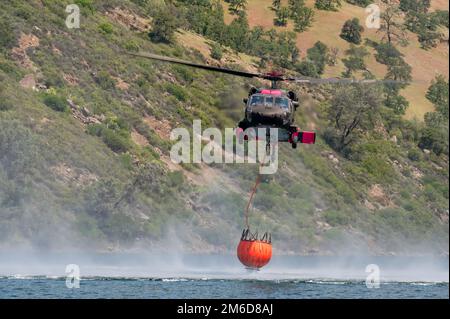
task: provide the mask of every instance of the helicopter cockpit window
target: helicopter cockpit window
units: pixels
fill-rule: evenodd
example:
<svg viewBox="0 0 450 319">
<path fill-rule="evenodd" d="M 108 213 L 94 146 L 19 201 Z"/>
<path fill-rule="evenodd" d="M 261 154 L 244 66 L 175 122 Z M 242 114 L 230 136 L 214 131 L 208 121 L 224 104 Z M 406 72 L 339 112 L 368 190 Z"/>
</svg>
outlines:
<svg viewBox="0 0 450 319">
<path fill-rule="evenodd" d="M 277 106 L 283 109 L 287 109 L 289 108 L 289 104 L 288 99 L 284 98 L 276 98 L 275 101 L 276 106 Z"/>
<path fill-rule="evenodd" d="M 264 104 L 264 98 L 263 96 L 259 96 L 255 95 L 253 96 L 252 97 L 250 103 L 251 106 L 255 106 Z"/>
<path fill-rule="evenodd" d="M 266 97 L 265 100 L 265 106 L 267 106 L 272 107 L 273 105 L 273 99 L 274 101 L 273 97 Z"/>
</svg>

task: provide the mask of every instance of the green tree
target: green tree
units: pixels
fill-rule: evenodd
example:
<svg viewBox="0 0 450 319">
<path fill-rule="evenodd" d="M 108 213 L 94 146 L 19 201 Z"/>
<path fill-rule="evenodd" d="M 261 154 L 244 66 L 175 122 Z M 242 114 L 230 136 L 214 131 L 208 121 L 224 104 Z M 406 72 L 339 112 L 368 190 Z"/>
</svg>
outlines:
<svg viewBox="0 0 450 319">
<path fill-rule="evenodd" d="M 421 136 L 419 142 L 419 148 L 426 149 L 432 150 L 437 155 L 444 153 L 448 155 L 449 151 L 449 104 L 448 106 L 449 98 L 449 84 L 442 75 L 438 75 L 432 82 L 429 88 L 426 97 L 435 105 L 435 111 L 426 113 L 425 116 L 425 127 L 421 132 Z"/>
<path fill-rule="evenodd" d="M 272 10 L 277 11 L 281 8 L 281 0 L 273 0 L 272 3 Z"/>
<path fill-rule="evenodd" d="M 379 116 L 379 112 L 381 104 L 381 96 L 379 87 L 370 85 L 356 85 L 342 85 L 335 88 L 333 92 L 333 96 L 330 102 L 326 112 L 330 127 L 325 137 L 327 143 L 338 151 L 342 151 L 351 144 L 357 141 L 363 135 L 367 132 L 373 129 L 375 121 Z"/>
<path fill-rule="evenodd" d="M 387 65 L 388 69 L 388 71 L 384 79 L 391 80 L 402 82 L 402 87 L 406 86 L 412 79 L 412 78 L 411 74 L 412 70 L 411 66 L 406 63 L 403 59 L 400 59 L 396 60 L 391 60 L 389 64 Z"/>
<path fill-rule="evenodd" d="M 341 8 L 341 0 L 316 0 L 315 3 L 315 7 L 320 10 L 333 11 L 337 11 L 340 6 Z"/>
<path fill-rule="evenodd" d="M 447 28 L 449 28 L 449 11 L 447 10 L 436 10 L 436 11 L 432 13 L 437 24 L 444 26 Z"/>
<path fill-rule="evenodd" d="M 351 4 L 359 6 L 364 8 L 368 6 L 369 4 L 373 3 L 373 0 L 346 0 L 346 2 Z"/>
<path fill-rule="evenodd" d="M 305 60 L 303 61 L 302 61 L 295 66 L 296 71 L 305 76 L 318 78 L 319 76 L 316 66 L 312 61 Z"/>
<path fill-rule="evenodd" d="M 178 25 L 176 17 L 173 13 L 169 7 L 163 6 L 157 10 L 153 18 L 152 25 L 152 29 L 149 35 L 150 39 L 155 42 L 172 42 L 174 38 L 174 35 Z"/>
<path fill-rule="evenodd" d="M 386 98 L 384 102 L 385 106 L 393 110 L 395 114 L 402 115 L 404 115 L 406 110 L 409 106 L 409 102 L 403 96 L 399 95 L 397 90 L 387 90 Z"/>
<path fill-rule="evenodd" d="M 289 16 L 289 9 L 286 7 L 282 7 L 276 10 L 276 16 L 274 20 L 274 24 L 278 26 L 286 26 Z"/>
<path fill-rule="evenodd" d="M 306 30 L 311 26 L 313 21 L 314 15 L 314 11 L 310 8 L 306 7 L 304 0 L 289 0 L 288 4 L 289 4 L 290 17 L 294 22 L 294 28 L 296 32 L 302 32 Z"/>
<path fill-rule="evenodd" d="M 319 41 L 317 41 L 312 48 L 308 49 L 307 52 L 307 59 L 312 62 L 315 66 L 318 74 L 322 74 L 324 71 L 327 60 L 329 50 L 327 46 L 323 43 Z"/>
<path fill-rule="evenodd" d="M 442 34 L 440 32 L 433 30 L 431 30 L 424 28 L 419 31 L 418 36 L 418 40 L 420 43 L 422 48 L 426 50 L 436 47 L 439 43 L 442 38 Z"/>
<path fill-rule="evenodd" d="M 349 49 L 345 52 L 348 57 L 342 60 L 347 69 L 344 74 L 345 77 L 349 77 L 351 76 L 353 72 L 360 70 L 365 71 L 367 71 L 366 65 L 364 60 L 369 54 L 369 53 L 365 47 L 358 47 L 352 44 Z"/>
<path fill-rule="evenodd" d="M 400 0 L 399 7 L 403 12 L 407 13 L 412 11 L 416 12 L 427 13 L 431 5 L 431 0 Z"/>
<path fill-rule="evenodd" d="M 377 62 L 387 65 L 394 63 L 396 60 L 400 60 L 403 59 L 403 55 L 394 45 L 387 43 L 380 43 L 375 46 L 376 52 L 375 57 Z"/>
<path fill-rule="evenodd" d="M 229 46 L 239 51 L 243 52 L 247 52 L 248 47 L 249 43 L 248 44 L 249 29 L 248 20 L 245 14 L 242 14 L 232 21 L 228 28 L 226 43 Z"/>
<path fill-rule="evenodd" d="M 443 23 L 442 16 L 435 12 L 429 13 L 430 1 L 409 0 L 400 2 L 400 9 L 406 13 L 405 22 L 406 28 L 418 35 L 418 39 L 423 49 L 428 49 L 434 47 L 436 47 L 442 37 L 442 33 L 438 30 L 438 26 Z M 448 22 L 448 13 L 446 19 Z"/>
<path fill-rule="evenodd" d="M 400 95 L 400 90 L 404 88 L 409 84 L 412 79 L 411 73 L 412 69 L 403 59 L 392 59 L 387 66 L 388 67 L 388 71 L 385 76 L 385 80 L 392 80 L 396 82 L 388 82 L 384 84 L 385 99 L 384 103 L 388 108 L 393 109 L 395 113 L 400 115 L 404 114 L 406 109 L 409 105 L 409 102 L 405 98 Z"/>
<path fill-rule="evenodd" d="M 358 44 L 362 43 L 361 42 L 361 34 L 364 30 L 364 28 L 360 25 L 359 20 L 358 18 L 354 18 L 346 21 L 343 26 L 341 32 L 340 37 L 351 43 Z"/>
<path fill-rule="evenodd" d="M 449 119 L 449 83 L 443 75 L 438 75 L 432 82 L 427 92 L 426 97 L 430 101 L 434 104 L 437 111 L 438 112 L 443 115 L 445 119 Z"/>
<path fill-rule="evenodd" d="M 245 11 L 246 9 L 247 4 L 247 0 L 227 0 L 227 1 L 229 4 L 229 10 L 231 14 L 239 15 L 240 13 Z"/>
<path fill-rule="evenodd" d="M 382 33 L 382 39 L 392 45 L 394 42 L 398 43 L 403 46 L 407 46 L 408 42 L 406 31 L 402 18 L 401 11 L 398 4 L 395 0 L 382 0 L 383 4 L 383 9 L 380 17 L 381 21 L 380 29 L 376 32 Z"/>
<path fill-rule="evenodd" d="M 433 151 L 437 155 L 444 153 L 448 155 L 449 151 L 449 130 L 448 119 L 445 119 L 443 115 L 438 112 L 429 112 L 425 114 L 425 126 L 421 133 L 419 143 L 419 147 L 423 149 L 428 149 Z"/>
</svg>

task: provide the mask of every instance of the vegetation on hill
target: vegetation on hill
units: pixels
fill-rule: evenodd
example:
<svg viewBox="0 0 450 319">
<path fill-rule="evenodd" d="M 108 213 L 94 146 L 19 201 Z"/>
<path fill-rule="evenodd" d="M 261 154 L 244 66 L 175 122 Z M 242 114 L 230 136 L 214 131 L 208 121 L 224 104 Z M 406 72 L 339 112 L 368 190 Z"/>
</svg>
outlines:
<svg viewBox="0 0 450 319">
<path fill-rule="evenodd" d="M 92 249 L 141 247 L 148 248 L 175 237 L 193 251 L 233 251 L 241 231 L 243 209 L 257 172 L 257 166 L 240 164 L 206 165 L 176 165 L 170 162 L 170 129 L 178 126 L 191 127 L 193 119 L 201 119 L 203 127 L 233 127 L 242 115 L 241 99 L 251 84 L 262 87 L 263 83 L 129 57 L 123 51 L 146 51 L 203 63 L 218 63 L 232 67 L 258 68 L 262 71 L 275 67 L 319 78 L 329 66 L 342 61 L 347 75 L 370 78 L 375 75 L 367 66 L 368 55 L 373 54 L 378 64 L 386 66 L 385 79 L 401 80 L 402 84 L 357 86 L 298 87 L 302 103 L 296 119 L 301 128 L 318 130 L 318 143 L 295 150 L 280 145 L 280 167 L 277 174 L 265 177 L 256 195 L 251 219 L 255 228 L 272 232 L 276 251 L 303 253 L 448 253 L 448 79 L 440 75 L 430 84 L 426 97 L 435 107 L 422 122 L 406 120 L 403 116 L 408 102 L 401 94 L 410 81 L 412 69 L 396 42 L 366 40 L 342 53 L 346 56 L 339 61 L 334 47 L 318 39 L 302 57 L 296 43 L 297 32 L 249 26 L 246 1 L 228 1 L 234 18 L 230 24 L 225 23 L 225 11 L 221 2 L 201 0 L 154 1 L 138 0 L 128 1 L 78 0 L 82 15 L 81 29 L 67 29 L 65 25 L 67 1 L 34 0 L 26 2 L 10 0 L 0 3 L 0 241 L 2 246 L 21 245 L 40 248 L 85 247 Z M 206 55 L 179 40 L 186 34 L 179 31 L 198 33 L 211 49 Z M 256 65 L 230 62 L 230 56 L 241 53 L 255 56 Z M 288 1 L 278 5 L 316 10 L 302 1 Z M 341 10 L 337 1 L 321 1 L 321 6 L 334 3 L 333 10 Z M 300 16 L 291 12 L 288 19 L 298 22 Z M 428 35 L 434 28 L 416 31 Z M 404 1 L 400 10 L 409 10 Z"/>
</svg>

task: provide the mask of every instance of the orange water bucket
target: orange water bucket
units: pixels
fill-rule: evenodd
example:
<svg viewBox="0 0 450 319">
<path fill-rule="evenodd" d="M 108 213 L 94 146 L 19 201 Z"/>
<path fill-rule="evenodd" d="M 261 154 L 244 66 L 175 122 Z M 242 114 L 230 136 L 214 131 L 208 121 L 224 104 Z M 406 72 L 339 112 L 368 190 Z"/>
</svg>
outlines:
<svg viewBox="0 0 450 319">
<path fill-rule="evenodd" d="M 271 259 L 272 255 L 272 247 L 271 240 L 267 237 L 266 233 L 260 241 L 256 238 L 248 238 L 248 232 L 244 231 L 243 235 L 241 239 L 237 248 L 237 254 L 238 258 L 243 265 L 250 268 L 258 269 L 268 264 Z"/>
</svg>

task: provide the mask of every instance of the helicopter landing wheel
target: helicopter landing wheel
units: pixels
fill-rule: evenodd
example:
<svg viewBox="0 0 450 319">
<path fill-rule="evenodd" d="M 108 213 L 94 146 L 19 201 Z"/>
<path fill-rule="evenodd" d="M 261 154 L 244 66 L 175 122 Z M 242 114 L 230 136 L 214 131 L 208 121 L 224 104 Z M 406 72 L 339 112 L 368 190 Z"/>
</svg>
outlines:
<svg viewBox="0 0 450 319">
<path fill-rule="evenodd" d="M 292 149 L 296 149 L 297 147 L 297 143 L 291 143 Z"/>
</svg>

